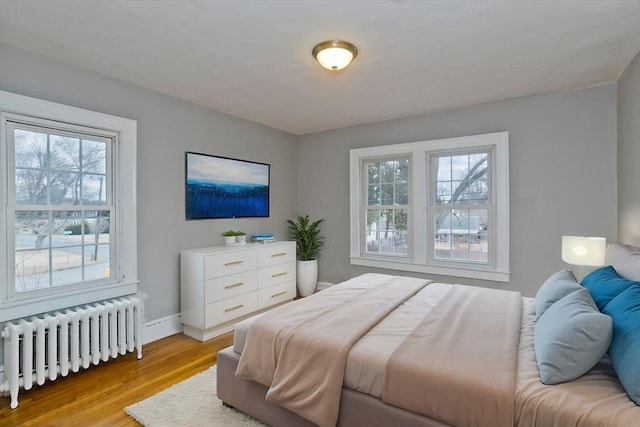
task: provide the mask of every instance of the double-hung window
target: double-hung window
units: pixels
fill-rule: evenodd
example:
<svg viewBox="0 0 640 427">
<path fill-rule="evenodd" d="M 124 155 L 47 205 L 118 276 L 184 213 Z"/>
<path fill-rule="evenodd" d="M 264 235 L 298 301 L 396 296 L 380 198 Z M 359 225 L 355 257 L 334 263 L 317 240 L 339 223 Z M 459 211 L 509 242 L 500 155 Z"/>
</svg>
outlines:
<svg viewBox="0 0 640 427">
<path fill-rule="evenodd" d="M 508 132 L 364 148 L 351 150 L 351 264 L 399 270 L 501 281 L 509 281 L 508 156 Z"/>
<path fill-rule="evenodd" d="M 7 93 L 0 91 L 1 133 L 0 168 L 5 184 L 1 190 L 3 228 L 0 232 L 2 239 L 2 285 L 0 292 L 1 321 L 133 293 L 137 290 L 135 244 L 135 150 L 135 122 L 128 120 Z"/>
</svg>

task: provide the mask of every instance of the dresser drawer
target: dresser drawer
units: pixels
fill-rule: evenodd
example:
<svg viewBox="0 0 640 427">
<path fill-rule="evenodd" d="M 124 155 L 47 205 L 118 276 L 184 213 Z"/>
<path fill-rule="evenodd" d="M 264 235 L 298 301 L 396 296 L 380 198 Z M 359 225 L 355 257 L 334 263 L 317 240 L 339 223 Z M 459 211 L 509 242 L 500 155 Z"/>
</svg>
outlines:
<svg viewBox="0 0 640 427">
<path fill-rule="evenodd" d="M 270 244 L 266 244 L 258 249 L 258 268 L 266 267 L 281 264 L 292 262 L 296 261 L 296 253 L 295 243 L 279 244 L 271 247 Z"/>
<path fill-rule="evenodd" d="M 258 290 L 258 308 L 261 309 L 277 304 L 294 299 L 296 295 L 296 288 L 295 281 L 289 281 L 281 284 Z"/>
<path fill-rule="evenodd" d="M 206 305 L 205 314 L 205 328 L 207 328 L 233 320 L 257 310 L 257 300 L 255 291 L 250 293 L 240 295 Z"/>
<path fill-rule="evenodd" d="M 206 256 L 204 263 L 205 280 L 209 279 L 238 273 L 255 269 L 257 268 L 257 255 L 256 251 L 238 251 L 236 252 L 224 253 Z"/>
<path fill-rule="evenodd" d="M 210 303 L 218 301 L 238 295 L 257 290 L 257 272 L 255 270 L 245 272 L 227 276 L 207 280 L 205 283 L 205 303 Z"/>
<path fill-rule="evenodd" d="M 292 280 L 295 281 L 296 277 L 296 262 L 290 262 L 290 263 L 278 265 L 270 267 L 262 268 L 258 270 L 258 288 L 264 288 Z"/>
</svg>

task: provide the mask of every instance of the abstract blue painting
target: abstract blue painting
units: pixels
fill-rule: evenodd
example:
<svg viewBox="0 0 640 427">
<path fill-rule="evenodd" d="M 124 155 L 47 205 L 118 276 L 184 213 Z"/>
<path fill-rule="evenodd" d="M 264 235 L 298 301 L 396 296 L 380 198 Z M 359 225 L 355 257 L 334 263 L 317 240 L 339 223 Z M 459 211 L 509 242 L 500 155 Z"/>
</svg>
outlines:
<svg viewBox="0 0 640 427">
<path fill-rule="evenodd" d="M 266 164 L 210 155 L 191 152 L 185 152 L 186 173 L 185 202 L 186 220 L 197 219 L 253 217 L 269 217 L 269 195 L 270 165 Z"/>
</svg>

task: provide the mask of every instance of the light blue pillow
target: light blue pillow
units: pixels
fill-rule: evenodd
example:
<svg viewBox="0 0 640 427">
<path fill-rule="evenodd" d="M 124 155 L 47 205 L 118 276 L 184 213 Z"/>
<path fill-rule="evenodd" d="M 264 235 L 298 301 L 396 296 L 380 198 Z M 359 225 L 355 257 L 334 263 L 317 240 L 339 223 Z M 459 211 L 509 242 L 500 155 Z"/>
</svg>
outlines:
<svg viewBox="0 0 640 427">
<path fill-rule="evenodd" d="M 583 288 L 567 295 L 548 308 L 536 323 L 534 331 L 534 347 L 542 383 L 547 384 L 556 384 L 572 380 L 581 376 L 593 367 L 605 354 L 611 342 L 612 332 L 612 321 L 610 317 L 599 312 L 588 291 Z"/>
<path fill-rule="evenodd" d="M 586 276 L 582 281 L 581 285 L 588 289 L 593 299 L 600 311 L 604 311 L 607 304 L 626 289 L 634 284 L 640 284 L 640 282 L 636 282 L 620 277 L 612 265 L 595 270 Z"/>
<path fill-rule="evenodd" d="M 535 301 L 536 319 L 539 319 L 540 317 L 551 305 L 565 296 L 582 288 L 570 270 L 565 269 L 559 271 L 548 278 L 541 286 L 538 290 L 535 297 Z"/>
<path fill-rule="evenodd" d="M 628 288 L 617 296 L 607 305 L 604 312 L 613 318 L 613 337 L 608 353 L 610 359 L 622 385 L 630 397 L 636 404 L 640 406 L 640 283 Z"/>
</svg>

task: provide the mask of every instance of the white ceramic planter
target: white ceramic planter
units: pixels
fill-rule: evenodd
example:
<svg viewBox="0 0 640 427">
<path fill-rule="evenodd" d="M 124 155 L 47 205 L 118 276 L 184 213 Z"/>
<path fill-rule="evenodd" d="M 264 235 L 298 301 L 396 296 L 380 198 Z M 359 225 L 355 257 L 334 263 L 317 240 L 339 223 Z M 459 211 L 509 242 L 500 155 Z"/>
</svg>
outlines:
<svg viewBox="0 0 640 427">
<path fill-rule="evenodd" d="M 308 261 L 297 261 L 297 286 L 299 294 L 303 297 L 308 296 L 314 293 L 316 289 L 318 272 L 318 267 L 317 260 L 310 260 Z"/>
<path fill-rule="evenodd" d="M 240 236 L 236 236 L 236 242 L 239 244 L 245 244 L 246 242 L 246 235 L 238 235 Z"/>
<path fill-rule="evenodd" d="M 224 237 L 225 245 L 234 245 L 236 242 L 236 236 L 222 236 Z"/>
</svg>

